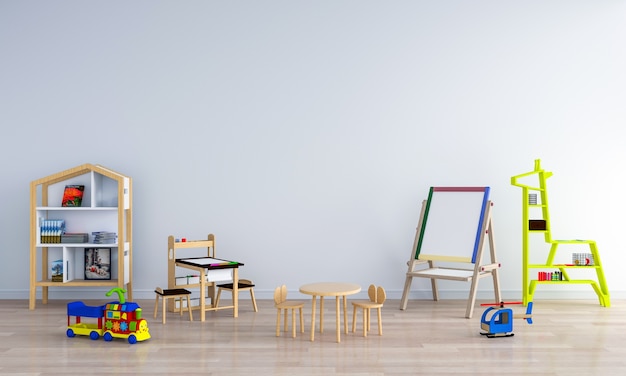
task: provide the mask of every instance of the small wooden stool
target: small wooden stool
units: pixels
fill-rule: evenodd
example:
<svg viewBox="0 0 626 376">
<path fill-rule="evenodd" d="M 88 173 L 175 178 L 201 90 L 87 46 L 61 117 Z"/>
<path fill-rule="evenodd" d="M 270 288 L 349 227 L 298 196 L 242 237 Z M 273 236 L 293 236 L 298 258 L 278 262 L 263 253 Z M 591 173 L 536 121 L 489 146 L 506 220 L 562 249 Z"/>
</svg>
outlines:
<svg viewBox="0 0 626 376">
<path fill-rule="evenodd" d="M 248 290 L 250 293 L 253 306 L 254 312 L 258 312 L 257 304 L 255 298 L 254 291 L 253 289 L 255 285 L 251 280 L 243 279 L 238 279 L 238 290 L 241 291 Z M 218 307 L 222 290 L 226 290 L 232 292 L 234 285 L 233 283 L 228 283 L 222 284 L 217 285 L 218 289 L 215 303 L 215 307 Z"/>
<path fill-rule="evenodd" d="M 187 305 L 187 309 L 189 313 L 190 321 L 193 321 L 192 311 L 190 303 L 190 296 L 191 292 L 185 289 L 168 289 L 164 290 L 157 286 L 155 290 L 156 296 L 154 311 L 154 318 L 158 317 L 157 316 L 159 298 L 163 299 L 162 300 L 162 323 L 165 324 L 166 322 L 166 310 L 167 312 L 166 303 L 167 299 L 173 298 L 176 302 L 177 299 L 179 302 L 180 315 L 182 316 L 183 308 L 183 298 L 186 298 Z"/>
</svg>

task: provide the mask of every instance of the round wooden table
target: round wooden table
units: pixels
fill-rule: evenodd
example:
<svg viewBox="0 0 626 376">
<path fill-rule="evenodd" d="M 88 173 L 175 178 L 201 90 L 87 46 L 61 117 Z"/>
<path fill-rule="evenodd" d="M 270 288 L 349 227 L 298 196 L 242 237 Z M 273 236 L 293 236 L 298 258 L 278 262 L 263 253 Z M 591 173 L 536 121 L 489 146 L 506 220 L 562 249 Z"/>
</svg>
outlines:
<svg viewBox="0 0 626 376">
<path fill-rule="evenodd" d="M 343 297 L 344 324 L 345 332 L 348 333 L 347 312 L 347 295 L 355 294 L 361 291 L 361 287 L 357 284 L 341 282 L 319 282 L 302 285 L 299 290 L 302 294 L 312 295 L 312 308 L 311 331 L 311 341 L 314 341 L 315 325 L 316 298 L 320 296 L 320 333 L 323 333 L 323 298 L 326 296 L 336 296 L 336 336 L 337 342 L 340 342 L 340 310 L 340 297 Z"/>
</svg>

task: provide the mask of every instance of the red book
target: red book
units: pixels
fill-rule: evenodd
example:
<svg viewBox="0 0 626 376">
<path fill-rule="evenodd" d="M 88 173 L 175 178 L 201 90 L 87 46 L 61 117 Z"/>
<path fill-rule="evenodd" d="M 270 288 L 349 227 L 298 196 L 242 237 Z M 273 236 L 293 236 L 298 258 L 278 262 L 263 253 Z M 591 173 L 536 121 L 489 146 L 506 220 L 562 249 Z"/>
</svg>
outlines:
<svg viewBox="0 0 626 376">
<path fill-rule="evenodd" d="M 66 185 L 65 188 L 62 200 L 62 207 L 80 207 L 82 203 L 83 194 L 84 190 L 84 185 Z"/>
</svg>

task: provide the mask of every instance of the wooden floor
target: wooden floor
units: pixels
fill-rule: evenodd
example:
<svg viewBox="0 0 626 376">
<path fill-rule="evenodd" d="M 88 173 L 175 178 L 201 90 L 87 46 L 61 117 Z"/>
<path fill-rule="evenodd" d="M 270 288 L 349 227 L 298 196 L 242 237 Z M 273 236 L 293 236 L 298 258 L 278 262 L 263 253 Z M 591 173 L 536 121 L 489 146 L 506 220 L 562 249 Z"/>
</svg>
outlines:
<svg viewBox="0 0 626 376">
<path fill-rule="evenodd" d="M 305 334 L 299 333 L 295 339 L 284 332 L 280 338 L 275 335 L 276 311 L 271 300 L 259 300 L 259 313 L 254 313 L 249 299 L 243 296 L 239 316 L 233 319 L 231 310 L 207 312 L 207 322 L 189 321 L 188 317 L 170 313 L 166 324 L 152 318 L 153 300 L 138 301 L 148 317 L 151 339 L 132 345 L 121 339 L 111 341 L 91 340 L 87 336 L 66 337 L 66 301 L 52 301 L 47 305 L 38 304 L 36 310 L 30 311 L 26 300 L 0 300 L 0 375 L 130 375 L 143 374 L 166 375 L 407 375 L 620 375 L 626 370 L 626 301 L 614 301 L 611 308 L 603 308 L 595 301 L 535 301 L 532 326 L 521 320 L 514 320 L 514 337 L 490 339 L 480 335 L 480 320 L 484 307 L 477 306 L 472 319 L 465 319 L 465 302 L 452 300 L 434 301 L 410 301 L 407 310 L 401 312 L 398 300 L 388 300 L 383 309 L 383 336 L 378 336 L 375 321 L 367 338 L 362 337 L 359 314 L 357 333 L 342 334 L 341 343 L 336 343 L 334 305 L 327 300 L 324 333 L 317 332 L 314 343 L 310 341 L 310 301 L 305 304 Z M 522 306 L 512 306 L 515 313 L 522 313 Z M 103 302 L 84 302 L 100 306 Z"/>
</svg>

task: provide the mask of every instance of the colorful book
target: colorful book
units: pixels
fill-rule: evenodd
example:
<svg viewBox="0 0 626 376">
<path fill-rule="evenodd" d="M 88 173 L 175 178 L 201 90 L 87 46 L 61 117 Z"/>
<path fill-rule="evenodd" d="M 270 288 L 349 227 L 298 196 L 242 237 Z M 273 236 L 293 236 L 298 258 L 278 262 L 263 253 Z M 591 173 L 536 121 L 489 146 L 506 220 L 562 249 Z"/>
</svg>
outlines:
<svg viewBox="0 0 626 376">
<path fill-rule="evenodd" d="M 66 185 L 64 191 L 62 202 L 62 207 L 81 207 L 82 201 L 85 185 Z"/>
<path fill-rule="evenodd" d="M 63 260 L 56 260 L 50 263 L 51 274 L 51 278 L 52 282 L 63 282 Z"/>
</svg>

